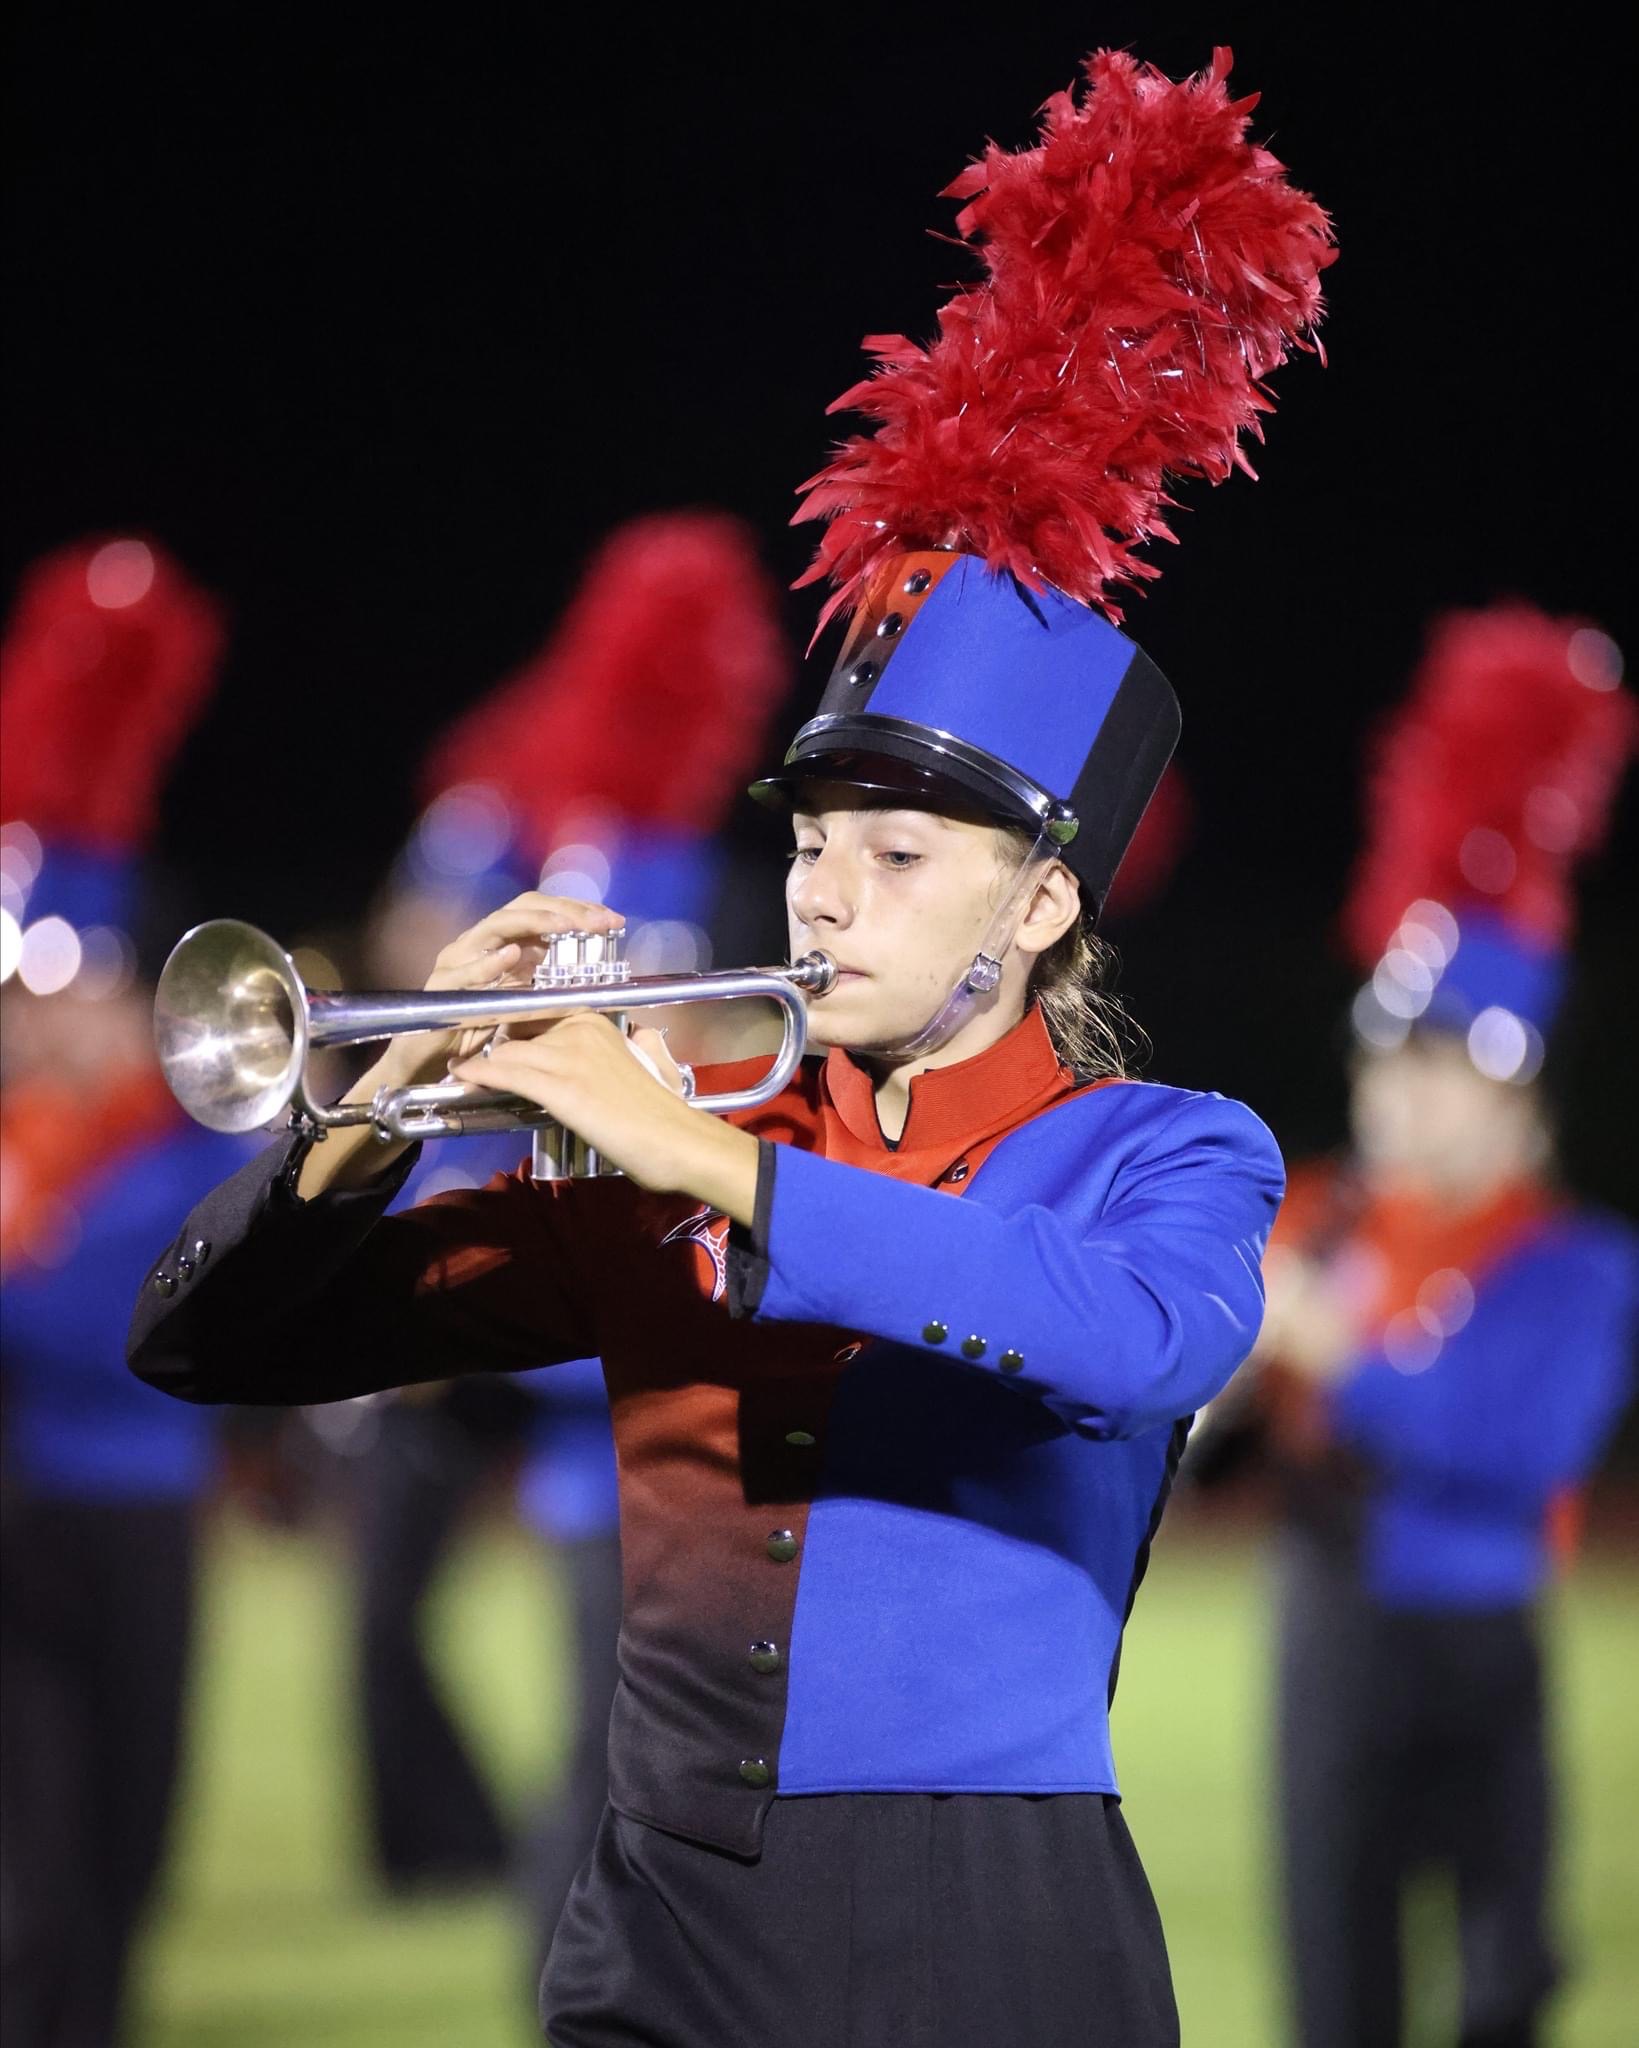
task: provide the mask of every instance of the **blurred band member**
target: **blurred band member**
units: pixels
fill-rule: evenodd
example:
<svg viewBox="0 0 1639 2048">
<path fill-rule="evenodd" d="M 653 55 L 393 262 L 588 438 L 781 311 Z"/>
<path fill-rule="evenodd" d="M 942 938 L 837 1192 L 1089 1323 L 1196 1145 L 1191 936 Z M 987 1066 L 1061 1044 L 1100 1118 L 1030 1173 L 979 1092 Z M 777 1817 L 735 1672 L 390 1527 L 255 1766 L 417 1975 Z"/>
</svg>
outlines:
<svg viewBox="0 0 1639 2048">
<path fill-rule="evenodd" d="M 1441 620 L 1409 700 L 1389 729 L 1371 794 L 1370 841 L 1348 912 L 1348 935 L 1371 977 L 1354 1004 L 1350 1156 L 1298 1172 L 1269 1256 L 1261 1399 L 1285 1464 L 1288 1512 L 1282 1549 L 1279 1748 L 1286 1905 L 1297 2039 L 1304 2048 L 1390 2048 L 1402 2038 L 1401 1917 L 1408 1880 L 1432 1868 L 1454 1884 L 1461 1964 L 1463 2048 L 1530 2048 L 1558 1970 L 1548 1919 L 1550 1808 L 1538 1610 L 1556 1505 L 1588 1476 L 1630 1393 L 1639 1284 L 1639 1239 L 1619 1220 L 1576 1206 L 1557 1181 L 1539 1072 L 1565 980 L 1572 912 L 1570 862 L 1597 844 L 1635 725 L 1613 645 L 1594 629 L 1511 605 Z"/>
<path fill-rule="evenodd" d="M 123 2039 L 128 1951 L 161 1863 L 176 1774 L 190 1642 L 197 1510 L 214 1465 L 214 1420 L 150 1398 L 120 1361 L 129 1279 L 145 1270 L 153 1229 L 247 1153 L 185 1121 L 153 1064 L 150 992 L 135 979 L 132 939 L 158 791 L 173 751 L 197 716 L 217 670 L 223 630 L 216 606 L 155 545 L 130 538 L 71 547 L 35 566 L 24 581 L 4 644 L 0 870 L 5 957 L 3 1086 L 0 1090 L 0 1337 L 3 1341 L 3 1551 L 0 1555 L 0 2037 L 23 2048 L 104 2048 Z"/>
<path fill-rule="evenodd" d="M 788 676 L 777 599 L 746 526 L 720 511 L 655 514 L 623 525 L 598 547 L 562 619 L 537 655 L 433 744 L 424 775 L 425 807 L 372 918 L 365 952 L 372 987 L 418 986 L 442 948 L 488 907 L 536 884 L 622 906 L 638 971 L 693 971 L 710 965 L 707 927 L 725 877 L 720 828 Z M 528 1823 L 515 1863 L 534 1941 L 543 1957 L 574 1873 L 589 1850 L 607 1795 L 606 1750 L 621 1596 L 618 1508 L 606 1394 L 595 1361 L 543 1374 L 466 1376 L 380 1407 L 376 1441 L 360 1462 L 361 1652 L 372 1835 L 382 1876 L 397 1889 L 494 1879 L 513 1861 L 510 1831 L 434 1680 L 419 1633 L 427 1592 L 465 1513 L 484 1490 L 518 1481 L 518 1504 L 567 1580 L 573 1666 L 567 1776 Z M 468 1138 L 428 1147 L 393 1208 L 511 1171 L 529 1152 L 525 1134 Z"/>
<path fill-rule="evenodd" d="M 1050 100 L 1041 148 L 988 155 L 957 183 L 988 274 L 945 306 L 934 346 L 876 340 L 884 368 L 851 397 L 881 429 L 842 448 L 808 500 L 830 523 L 821 556 L 853 621 L 820 707 L 758 790 L 793 827 L 786 909 L 792 953 L 828 952 L 837 973 L 809 1007 L 815 1061 L 768 1103 L 719 1119 L 693 1105 L 660 1037 L 584 1012 L 457 1062 L 459 1076 L 525 1095 L 623 1169 L 623 1178 L 504 1182 L 384 1217 L 408 1162 L 367 1135 L 284 1143 L 196 1211 L 233 1249 L 189 1290 L 165 1291 L 176 1248 L 161 1253 L 133 1321 L 135 1369 L 185 1399 L 328 1400 L 469 1368 L 602 1356 L 619 1453 L 626 1594 L 605 1819 L 557 1928 L 541 2003 L 553 2048 L 638 2041 L 827 2048 L 842 2040 L 1163 2048 L 1178 2032 L 1162 1928 L 1118 1801 L 1106 1711 L 1122 1634 L 1191 1411 L 1219 1390 L 1252 1344 L 1261 1314 L 1260 1260 L 1283 1180 L 1273 1140 L 1240 1104 L 1132 1081 L 1097 973 L 1096 917 L 1178 733 L 1177 703 L 1158 669 L 1100 613 L 1160 517 L 1164 470 L 1224 477 L 1270 373 L 1317 318 L 1330 238 L 1324 213 L 1246 139 L 1246 103 L 1228 99 L 1226 53 L 1184 85 L 1111 53 L 1090 60 L 1087 90 Z M 601 907 L 534 893 L 492 913 L 441 955 L 435 986 L 477 987 L 541 950 L 541 934 L 613 921 Z M 391 1048 L 362 1085 L 441 1071 L 448 1045 Z M 700 1069 L 704 1092 L 763 1073 L 749 1060 Z"/>
</svg>

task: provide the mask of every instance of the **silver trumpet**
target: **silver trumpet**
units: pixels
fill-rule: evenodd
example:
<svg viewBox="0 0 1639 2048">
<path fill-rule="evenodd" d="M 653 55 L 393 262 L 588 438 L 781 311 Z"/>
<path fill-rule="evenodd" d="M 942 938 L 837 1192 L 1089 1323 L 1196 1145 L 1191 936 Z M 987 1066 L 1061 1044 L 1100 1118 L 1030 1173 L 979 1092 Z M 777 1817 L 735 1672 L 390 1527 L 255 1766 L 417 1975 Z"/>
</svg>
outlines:
<svg viewBox="0 0 1639 2048">
<path fill-rule="evenodd" d="M 268 935 L 245 922 L 217 919 L 194 928 L 174 947 L 157 984 L 154 1026 L 156 1050 L 165 1079 L 180 1105 L 201 1124 L 223 1133 L 249 1133 L 290 1109 L 292 1123 L 320 1137 L 331 1127 L 371 1124 L 382 1141 L 439 1138 L 505 1130 L 533 1130 L 535 1178 L 583 1177 L 618 1171 L 525 1098 L 453 1081 L 379 1090 L 370 1102 L 328 1108 L 310 1099 L 306 1066 L 312 1052 L 423 1031 L 500 1027 L 588 1010 L 611 1014 L 623 1029 L 629 1012 L 685 1003 L 758 999 L 774 1002 L 783 1014 L 782 1042 L 769 1072 L 752 1088 L 693 1098 L 696 1106 L 721 1115 L 753 1107 L 780 1093 L 795 1072 L 807 1043 L 806 995 L 824 995 L 838 971 L 828 955 L 814 951 L 792 965 L 740 971 L 633 978 L 621 951 L 624 932 L 546 934 L 546 954 L 529 987 L 349 994 L 306 989 L 289 956 Z"/>
</svg>

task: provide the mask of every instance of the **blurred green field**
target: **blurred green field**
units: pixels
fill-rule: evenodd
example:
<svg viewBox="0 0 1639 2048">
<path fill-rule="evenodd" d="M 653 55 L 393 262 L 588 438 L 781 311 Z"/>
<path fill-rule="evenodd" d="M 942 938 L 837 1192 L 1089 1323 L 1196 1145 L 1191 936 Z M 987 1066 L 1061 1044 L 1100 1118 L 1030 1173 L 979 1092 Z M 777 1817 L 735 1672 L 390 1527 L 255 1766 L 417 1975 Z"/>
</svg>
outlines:
<svg viewBox="0 0 1639 2048">
<path fill-rule="evenodd" d="M 518 2048 L 539 2041 L 526 1998 L 525 1936 L 501 1898 L 391 1905 L 374 1895 L 361 1859 L 348 1704 L 345 1596 L 332 1550 L 316 1538 L 275 1536 L 230 1520 L 212 1546 L 190 1772 L 169 1890 L 142 1963 L 140 2048 Z M 1162 1906 L 1189 2048 L 1272 2048 L 1281 2038 L 1277 1961 L 1267 1899 L 1263 1783 L 1266 1605 L 1259 1553 L 1246 1542 L 1191 1530 L 1180 1515 L 1162 1538 L 1130 1631 L 1114 1725 L 1128 1815 Z M 1626 2048 L 1639 2004 L 1639 1720 L 1633 1713 L 1634 1644 L 1639 1643 L 1639 1576 L 1594 1561 L 1561 1597 L 1556 1621 L 1567 1832 L 1564 1917 L 1580 1967 L 1553 2038 L 1565 2048 Z M 435 1625 L 439 1657 L 499 1782 L 516 1802 L 556 1769 L 564 1696 L 552 1654 L 561 1624 L 557 1585 L 524 1537 L 500 1527 L 470 1541 L 440 1588 Z M 1449 1986 L 1423 1987 L 1432 2014 Z"/>
</svg>

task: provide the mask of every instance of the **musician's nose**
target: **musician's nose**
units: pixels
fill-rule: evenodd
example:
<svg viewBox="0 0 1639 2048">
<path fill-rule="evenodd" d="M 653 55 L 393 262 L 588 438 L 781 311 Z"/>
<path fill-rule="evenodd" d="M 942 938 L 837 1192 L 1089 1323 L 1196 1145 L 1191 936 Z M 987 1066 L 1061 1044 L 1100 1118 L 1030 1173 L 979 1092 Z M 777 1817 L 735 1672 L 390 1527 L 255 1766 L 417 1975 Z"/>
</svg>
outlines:
<svg viewBox="0 0 1639 2048">
<path fill-rule="evenodd" d="M 794 861 L 787 895 L 790 908 L 803 925 L 813 931 L 846 929 L 854 914 L 853 864 L 845 853 L 829 841 L 810 858 Z"/>
</svg>

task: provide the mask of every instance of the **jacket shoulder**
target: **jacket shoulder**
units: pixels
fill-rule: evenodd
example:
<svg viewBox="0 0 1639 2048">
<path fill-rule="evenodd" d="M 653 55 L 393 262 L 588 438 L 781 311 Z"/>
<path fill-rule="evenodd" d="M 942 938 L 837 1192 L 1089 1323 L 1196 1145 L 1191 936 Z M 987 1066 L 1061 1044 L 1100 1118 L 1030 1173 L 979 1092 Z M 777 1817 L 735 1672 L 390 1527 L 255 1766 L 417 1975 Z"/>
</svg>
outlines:
<svg viewBox="0 0 1639 2048">
<path fill-rule="evenodd" d="M 1020 1130 L 1040 1143 L 1075 1148 L 1092 1142 L 1103 1148 L 1114 1147 L 1134 1158 L 1200 1151 L 1240 1160 L 1262 1169 L 1272 1168 L 1284 1178 L 1284 1167 L 1276 1140 L 1263 1122 L 1246 1104 L 1213 1092 L 1188 1090 L 1160 1083 L 1125 1081 L 1090 1088 L 1061 1102 Z"/>
</svg>

